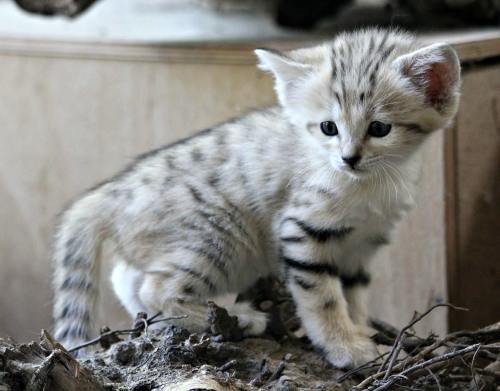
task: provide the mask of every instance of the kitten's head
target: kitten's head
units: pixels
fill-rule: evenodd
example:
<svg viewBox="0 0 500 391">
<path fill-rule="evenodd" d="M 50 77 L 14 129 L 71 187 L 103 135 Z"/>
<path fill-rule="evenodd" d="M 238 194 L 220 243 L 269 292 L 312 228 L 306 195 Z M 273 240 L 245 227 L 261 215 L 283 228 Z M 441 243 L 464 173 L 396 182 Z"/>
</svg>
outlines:
<svg viewBox="0 0 500 391">
<path fill-rule="evenodd" d="M 320 46 L 284 52 L 261 49 L 256 50 L 261 68 L 272 72 L 275 76 L 278 98 L 292 124 L 301 132 L 307 133 L 316 140 L 319 150 L 324 153 L 334 168 L 360 178 L 388 165 L 393 165 L 405 160 L 432 131 L 446 127 L 456 112 L 459 98 L 460 72 L 459 60 L 454 50 L 448 44 L 434 44 L 423 48 L 417 45 L 413 36 L 395 31 L 366 30 L 340 35 L 332 42 Z"/>
</svg>

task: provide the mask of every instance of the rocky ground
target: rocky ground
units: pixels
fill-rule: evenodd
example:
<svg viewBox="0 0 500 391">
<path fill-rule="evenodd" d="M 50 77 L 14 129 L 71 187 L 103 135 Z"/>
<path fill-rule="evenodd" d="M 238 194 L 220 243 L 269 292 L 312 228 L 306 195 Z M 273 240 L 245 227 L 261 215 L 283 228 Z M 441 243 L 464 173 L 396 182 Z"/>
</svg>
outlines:
<svg viewBox="0 0 500 391">
<path fill-rule="evenodd" d="M 85 391 L 214 390 L 376 390 L 395 389 L 430 390 L 469 390 L 500 391 L 500 323 L 474 332 L 457 332 L 440 339 L 433 335 L 422 339 L 414 334 L 411 326 L 427 314 L 416 316 L 404 330 L 397 330 L 381 322 L 374 321 L 373 326 L 379 331 L 373 338 L 387 353 L 377 361 L 365 367 L 346 372 L 332 367 L 310 343 L 298 333 L 299 323 L 295 317 L 291 301 L 276 281 L 265 281 L 243 297 L 254 301 L 254 305 L 269 312 L 272 326 L 262 338 L 243 338 L 235 317 L 230 317 L 224 309 L 210 302 L 207 308 L 207 317 L 211 328 L 202 334 L 191 334 L 186 330 L 172 325 L 158 315 L 149 318 L 144 314 L 139 315 L 131 330 L 115 330 L 103 329 L 100 337 L 88 344 L 96 349 L 85 358 L 76 359 L 46 332 L 42 332 L 41 341 L 19 345 L 8 339 L 0 339 L 0 391 L 81 390 Z M 153 329 L 153 323 L 165 325 L 163 329 Z"/>
<path fill-rule="evenodd" d="M 285 390 L 308 389 L 312 390 L 341 389 L 349 389 L 348 384 L 343 387 L 334 380 L 342 373 L 329 365 L 308 346 L 290 341 L 279 343 L 270 339 L 248 339 L 238 342 L 221 342 L 208 335 L 190 335 L 186 331 L 171 326 L 163 332 L 147 337 L 142 336 L 136 339 L 116 344 L 107 353 L 97 355 L 83 363 L 106 380 L 106 386 L 111 390 L 182 390 L 203 389 L 226 390 L 251 390 L 262 389 Z"/>
</svg>

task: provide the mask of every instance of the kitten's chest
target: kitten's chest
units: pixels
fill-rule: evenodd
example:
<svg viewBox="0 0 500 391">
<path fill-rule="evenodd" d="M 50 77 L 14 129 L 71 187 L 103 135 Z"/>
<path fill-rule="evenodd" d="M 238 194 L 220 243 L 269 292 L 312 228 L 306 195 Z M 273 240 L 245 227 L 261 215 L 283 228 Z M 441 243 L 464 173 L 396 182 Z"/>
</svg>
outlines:
<svg viewBox="0 0 500 391">
<path fill-rule="evenodd" d="M 336 210 L 331 211 L 331 221 L 335 226 L 342 227 L 349 230 L 350 234 L 335 243 L 335 247 L 342 252 L 351 252 L 377 240 L 382 240 L 377 238 L 383 238 L 387 239 L 391 229 L 397 219 L 397 214 L 392 211 L 388 211 L 384 209 L 379 209 L 378 206 L 370 204 L 359 204 L 345 209 L 340 212 Z"/>
<path fill-rule="evenodd" d="M 359 231 L 369 233 L 390 226 L 402 216 L 413 205 L 413 198 L 411 193 L 395 195 L 387 194 L 382 191 L 360 191 L 351 193 L 347 192 L 338 195 L 334 194 L 330 199 L 324 199 L 318 203 L 317 217 L 324 219 L 322 223 L 326 225 L 328 220 L 338 225 L 355 228 Z"/>
<path fill-rule="evenodd" d="M 395 224 L 412 205 L 412 199 L 410 195 L 405 198 L 401 197 L 392 199 L 386 199 L 372 195 L 357 198 L 353 197 L 347 203 L 330 206 L 331 210 L 331 220 L 333 224 L 350 229 L 350 234 L 335 243 L 331 243 L 331 253 L 339 266 L 347 269 L 354 268 L 367 261 L 370 257 L 381 245 L 389 242 L 390 234 Z"/>
<path fill-rule="evenodd" d="M 316 227 L 338 230 L 347 233 L 324 243 L 325 248 L 317 250 L 324 254 L 329 254 L 338 266 L 346 270 L 353 269 L 353 271 L 363 263 L 383 244 L 387 243 L 392 229 L 394 225 L 411 205 L 411 196 L 390 199 L 376 193 L 360 193 L 342 194 L 341 196 L 319 199 L 312 214 L 305 213 L 304 218 Z"/>
</svg>

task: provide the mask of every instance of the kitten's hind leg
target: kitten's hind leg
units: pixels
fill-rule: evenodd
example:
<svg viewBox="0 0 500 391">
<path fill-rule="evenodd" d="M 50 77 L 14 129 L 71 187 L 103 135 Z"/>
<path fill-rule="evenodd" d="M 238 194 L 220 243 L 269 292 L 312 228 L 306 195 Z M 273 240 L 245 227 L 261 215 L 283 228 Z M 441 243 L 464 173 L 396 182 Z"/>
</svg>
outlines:
<svg viewBox="0 0 500 391">
<path fill-rule="evenodd" d="M 151 313 L 161 311 L 164 317 L 169 317 L 186 316 L 186 318 L 173 320 L 171 323 L 184 327 L 192 332 L 204 332 L 208 327 L 206 297 L 202 297 L 196 294 L 196 288 L 192 287 L 189 288 L 183 287 L 174 293 L 176 283 L 175 278 L 168 273 L 163 272 L 161 273 L 149 273 L 145 275 L 140 291 L 141 298 L 151 309 Z M 245 336 L 256 336 L 264 333 L 267 325 L 267 315 L 260 311 L 253 309 L 249 303 L 243 302 L 230 304 L 227 308 L 229 315 L 237 317 L 239 326 L 242 329 Z"/>
<path fill-rule="evenodd" d="M 182 266 L 172 262 L 166 263 L 146 272 L 139 290 L 139 298 L 146 306 L 150 313 L 162 312 L 162 318 L 185 316 L 185 318 L 173 320 L 169 322 L 186 328 L 192 332 L 203 332 L 208 328 L 206 299 L 216 295 L 218 291 L 215 278 L 209 274 L 201 268 L 203 264 L 198 261 L 198 269 L 192 263 L 184 262 Z"/>
<path fill-rule="evenodd" d="M 173 321 L 173 323 L 183 326 L 193 331 L 203 331 L 205 326 L 206 311 L 206 307 L 200 303 L 194 298 L 188 298 L 185 294 L 181 294 L 177 297 L 169 298 L 165 298 L 163 306 L 159 306 L 148 302 L 149 305 L 145 304 L 140 297 L 140 293 L 147 293 L 151 296 L 151 289 L 160 284 L 166 277 L 166 273 L 161 273 L 155 276 L 154 274 L 147 274 L 123 261 L 119 261 L 114 268 L 111 276 L 111 280 L 115 293 L 120 301 L 132 318 L 135 318 L 138 312 L 145 312 L 150 316 L 154 315 L 159 312 L 165 313 L 169 316 L 186 316 L 186 320 Z M 160 328 L 163 326 L 159 323 L 151 326 L 151 328 Z"/>
<path fill-rule="evenodd" d="M 139 298 L 138 293 L 139 288 L 144 276 L 143 272 L 128 264 L 124 261 L 117 261 L 110 278 L 114 292 L 123 306 L 133 319 L 134 319 L 138 312 L 147 312 L 147 308 L 141 301 Z"/>
<path fill-rule="evenodd" d="M 204 332 L 208 327 L 206 300 L 228 293 L 228 272 L 220 267 L 215 267 L 203 257 L 203 253 L 199 254 L 184 248 L 178 248 L 150 264 L 144 275 L 139 291 L 139 297 L 151 313 L 162 312 L 164 317 L 186 316 L 186 318 L 172 321 L 172 323 L 182 326 L 193 332 Z M 265 327 L 265 315 L 253 310 L 250 306 L 238 303 L 229 308 L 229 313 L 237 316 L 242 327 L 248 329 L 247 334 L 257 334 L 262 332 Z"/>
<path fill-rule="evenodd" d="M 192 332 L 201 332 L 205 331 L 208 325 L 207 320 L 207 308 L 202 299 L 196 295 L 187 287 L 179 286 L 179 281 L 174 275 L 166 271 L 164 272 L 151 272 L 145 273 L 139 292 L 139 296 L 142 302 L 144 302 L 151 314 L 161 312 L 162 318 L 175 317 L 186 317 L 179 319 L 174 319 L 168 323 L 177 325 L 185 328 Z"/>
</svg>

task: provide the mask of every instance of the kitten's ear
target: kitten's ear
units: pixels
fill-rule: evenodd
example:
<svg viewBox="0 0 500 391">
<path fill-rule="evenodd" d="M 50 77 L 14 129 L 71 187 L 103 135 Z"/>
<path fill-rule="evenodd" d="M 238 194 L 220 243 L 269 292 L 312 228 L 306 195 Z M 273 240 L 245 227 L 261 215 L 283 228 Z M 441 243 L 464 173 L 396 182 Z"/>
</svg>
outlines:
<svg viewBox="0 0 500 391">
<path fill-rule="evenodd" d="M 272 72 L 276 81 L 276 89 L 279 99 L 282 104 L 285 104 L 287 94 L 291 87 L 313 69 L 312 65 L 291 57 L 289 54 L 279 52 L 279 51 L 268 49 L 256 49 L 255 52 L 259 60 L 259 68 L 263 70 Z"/>
<path fill-rule="evenodd" d="M 426 103 L 427 103 L 439 112 L 446 113 L 455 108 L 457 101 L 460 84 L 460 63 L 457 55 L 455 51 L 450 45 L 443 43 L 438 43 L 423 48 L 397 58 L 394 62 L 394 64 L 403 76 L 409 78 L 412 84 L 420 91 L 424 94 Z"/>
<path fill-rule="evenodd" d="M 286 54 L 275 50 L 258 48 L 254 51 L 260 61 L 259 68 L 266 71 L 271 71 L 277 79 L 287 82 L 302 76 L 303 74 L 312 69 L 312 66 L 306 63 L 303 63 L 291 58 Z"/>
</svg>

